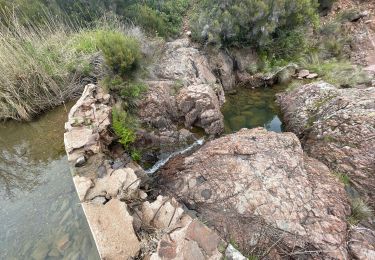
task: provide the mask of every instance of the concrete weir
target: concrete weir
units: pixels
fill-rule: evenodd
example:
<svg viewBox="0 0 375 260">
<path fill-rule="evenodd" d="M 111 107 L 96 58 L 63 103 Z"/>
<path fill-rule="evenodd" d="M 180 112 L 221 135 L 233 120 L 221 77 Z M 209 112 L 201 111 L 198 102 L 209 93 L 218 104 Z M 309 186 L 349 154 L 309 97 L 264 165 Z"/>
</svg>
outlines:
<svg viewBox="0 0 375 260">
<path fill-rule="evenodd" d="M 86 86 L 81 97 L 70 111 L 68 121 L 65 125 L 64 143 L 73 174 L 73 181 L 99 252 L 101 259 L 220 259 L 225 255 L 229 258 L 240 253 L 231 247 L 212 230 L 199 221 L 186 214 L 182 207 L 173 197 L 158 196 L 156 200 L 149 199 L 147 193 L 140 188 L 142 182 L 148 178 L 144 170 L 134 162 L 128 163 L 124 168 L 118 168 L 113 164 L 107 149 L 109 144 L 113 141 L 113 135 L 110 130 L 111 119 L 111 96 L 105 93 L 99 86 L 90 84 Z"/>
</svg>

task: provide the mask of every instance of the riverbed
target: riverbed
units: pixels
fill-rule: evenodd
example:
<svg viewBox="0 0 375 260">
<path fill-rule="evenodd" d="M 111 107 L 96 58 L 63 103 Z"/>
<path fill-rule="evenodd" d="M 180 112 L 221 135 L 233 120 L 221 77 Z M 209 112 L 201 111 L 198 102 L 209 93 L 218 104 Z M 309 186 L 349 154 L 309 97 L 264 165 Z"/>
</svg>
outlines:
<svg viewBox="0 0 375 260">
<path fill-rule="evenodd" d="M 64 126 L 69 108 L 61 107 L 49 112 L 33 122 L 21 123 L 11 121 L 0 124 L 0 192 L 1 196 L 0 207 L 0 259 L 99 259 L 96 247 L 75 191 L 67 159 L 65 155 L 63 140 Z"/>
</svg>

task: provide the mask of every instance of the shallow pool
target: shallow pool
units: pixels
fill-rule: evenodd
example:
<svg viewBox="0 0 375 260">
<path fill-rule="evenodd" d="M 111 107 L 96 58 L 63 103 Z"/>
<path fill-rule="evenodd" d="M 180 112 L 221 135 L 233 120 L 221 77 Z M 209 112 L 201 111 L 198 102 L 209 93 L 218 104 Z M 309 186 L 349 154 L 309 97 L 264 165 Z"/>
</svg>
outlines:
<svg viewBox="0 0 375 260">
<path fill-rule="evenodd" d="M 0 193 L 1 197 L 0 204 L 0 259 L 99 259 L 97 250 L 74 188 L 68 163 L 65 155 L 63 141 L 64 123 L 67 117 L 67 111 L 62 107 L 49 112 L 37 120 L 29 123 L 6 122 L 0 124 Z"/>
<path fill-rule="evenodd" d="M 224 116 L 225 133 L 227 134 L 235 132 L 243 128 L 247 128 L 264 127 L 271 131 L 278 132 L 282 132 L 283 128 L 281 120 L 279 107 L 276 103 L 276 94 L 282 92 L 286 89 L 286 86 L 275 86 L 273 87 L 251 89 L 243 88 L 238 88 L 235 94 L 226 96 L 226 102 L 222 108 L 222 112 Z"/>
</svg>

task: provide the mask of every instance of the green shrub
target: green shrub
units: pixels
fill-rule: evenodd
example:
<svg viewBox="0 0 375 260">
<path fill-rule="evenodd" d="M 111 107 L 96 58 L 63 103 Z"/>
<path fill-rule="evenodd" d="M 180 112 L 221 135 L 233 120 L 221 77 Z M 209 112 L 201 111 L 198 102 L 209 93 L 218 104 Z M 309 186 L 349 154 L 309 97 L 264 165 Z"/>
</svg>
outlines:
<svg viewBox="0 0 375 260">
<path fill-rule="evenodd" d="M 128 114 L 128 113 L 124 111 L 114 107 L 112 111 L 112 127 L 115 133 L 119 138 L 119 143 L 121 143 L 127 150 L 131 144 L 135 142 L 136 138 L 135 130 L 136 124 L 135 119 Z"/>
<path fill-rule="evenodd" d="M 131 157 L 134 161 L 139 162 L 141 160 L 142 156 L 141 151 L 140 151 L 136 149 L 132 149 L 131 153 Z"/>
<path fill-rule="evenodd" d="M 112 91 L 116 91 L 122 98 L 124 103 L 124 107 L 128 110 L 133 110 L 136 106 L 136 102 L 147 89 L 147 85 L 141 82 L 133 81 L 125 81 L 121 76 L 117 75 L 113 77 L 106 77 L 101 83 L 108 89 Z"/>
<path fill-rule="evenodd" d="M 184 16 L 186 12 L 189 5 L 189 0 L 169 0 L 161 1 L 147 0 L 142 3 L 135 4 L 131 6 L 124 11 L 124 15 L 128 18 L 132 20 L 138 25 L 145 29 L 150 34 L 159 36 L 164 37 L 176 36 L 181 32 L 181 28 Z"/>
<path fill-rule="evenodd" d="M 124 75 L 136 66 L 141 57 L 139 42 L 134 38 L 126 35 L 119 31 L 115 31 L 107 29 L 105 30 L 100 29 L 96 30 L 91 30 L 78 33 L 73 42 L 73 48 L 78 52 L 88 54 L 100 51 L 103 53 L 106 63 L 113 71 L 116 74 Z"/>
<path fill-rule="evenodd" d="M 135 67 L 141 56 L 140 51 L 139 43 L 136 39 L 122 34 L 117 32 L 106 32 L 101 38 L 99 42 L 99 48 L 103 53 L 107 64 L 112 68 L 114 72 L 123 75 L 131 69 Z"/>
<path fill-rule="evenodd" d="M 164 19 L 162 15 L 155 10 L 146 5 L 138 4 L 133 6 L 127 11 L 126 16 L 135 21 L 135 23 L 139 25 L 143 28 L 149 33 L 153 35 L 159 35 L 165 38 L 169 34 L 168 30 L 168 26 Z"/>
<path fill-rule="evenodd" d="M 261 49 L 265 45 L 269 44 L 275 39 L 279 38 L 281 42 L 285 42 L 288 35 L 297 36 L 293 31 L 309 25 L 316 25 L 318 21 L 317 7 L 318 5 L 315 0 L 284 0 L 280 1 L 266 0 L 262 1 L 254 0 L 248 0 L 244 1 L 240 0 L 221 0 L 219 1 L 213 0 L 200 1 L 191 19 L 192 35 L 194 39 L 202 42 L 215 43 L 221 45 L 249 44 Z M 297 49 L 300 47 L 297 42 L 292 48 Z M 298 38 L 302 35 L 298 34 Z"/>
</svg>

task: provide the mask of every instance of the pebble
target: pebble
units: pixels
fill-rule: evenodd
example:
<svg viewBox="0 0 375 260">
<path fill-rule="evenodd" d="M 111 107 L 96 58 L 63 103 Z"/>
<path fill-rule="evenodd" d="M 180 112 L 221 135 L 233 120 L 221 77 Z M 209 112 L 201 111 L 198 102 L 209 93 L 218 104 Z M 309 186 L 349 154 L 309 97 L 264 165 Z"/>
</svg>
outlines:
<svg viewBox="0 0 375 260">
<path fill-rule="evenodd" d="M 86 160 L 85 156 L 82 156 L 80 157 L 76 160 L 75 167 L 81 167 L 85 165 L 86 161 Z"/>
</svg>

